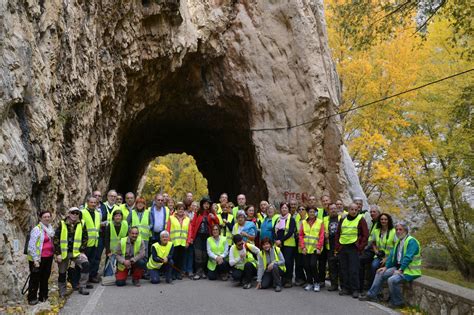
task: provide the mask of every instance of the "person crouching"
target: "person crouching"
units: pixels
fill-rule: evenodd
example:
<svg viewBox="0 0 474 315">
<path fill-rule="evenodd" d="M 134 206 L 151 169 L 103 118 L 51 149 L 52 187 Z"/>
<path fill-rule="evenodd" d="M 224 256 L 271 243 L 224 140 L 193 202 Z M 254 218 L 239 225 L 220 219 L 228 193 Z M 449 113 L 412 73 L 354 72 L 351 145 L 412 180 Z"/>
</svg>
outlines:
<svg viewBox="0 0 474 315">
<path fill-rule="evenodd" d="M 116 286 L 125 286 L 129 271 L 131 270 L 132 276 L 132 281 L 135 286 L 140 286 L 139 281 L 143 275 L 146 262 L 145 261 L 145 248 L 144 243 L 139 235 L 139 228 L 135 226 L 129 230 L 128 236 L 121 239 L 116 251 L 117 268 L 116 277 Z"/>
<path fill-rule="evenodd" d="M 150 277 L 151 283 L 156 284 L 160 283 L 160 270 L 165 274 L 166 283 L 171 283 L 172 281 L 171 277 L 172 267 L 171 267 L 174 263 L 172 259 L 173 255 L 174 248 L 173 244 L 169 240 L 169 233 L 166 231 L 162 231 L 160 234 L 160 242 L 153 244 L 151 250 L 151 254 L 147 264 L 147 267 L 150 273 Z"/>
<path fill-rule="evenodd" d="M 281 292 L 282 282 L 282 277 L 286 269 L 284 257 L 281 251 L 278 247 L 273 247 L 269 238 L 265 237 L 261 242 L 262 249 L 258 256 L 257 289 L 265 289 L 273 286 L 276 292 Z"/>
</svg>

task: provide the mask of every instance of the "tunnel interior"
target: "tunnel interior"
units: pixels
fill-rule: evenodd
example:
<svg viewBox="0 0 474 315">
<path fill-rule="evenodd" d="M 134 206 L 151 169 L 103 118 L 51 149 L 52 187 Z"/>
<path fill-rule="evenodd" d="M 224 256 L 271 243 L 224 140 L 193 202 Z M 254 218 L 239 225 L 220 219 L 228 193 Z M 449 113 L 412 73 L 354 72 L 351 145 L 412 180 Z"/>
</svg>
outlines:
<svg viewBox="0 0 474 315">
<path fill-rule="evenodd" d="M 260 170 L 249 130 L 248 108 L 241 98 L 234 95 L 226 88 L 222 78 L 221 68 L 218 62 L 199 59 L 193 56 L 177 71 L 168 73 L 163 79 L 156 75 L 157 63 L 146 64 L 143 76 L 134 79 L 134 85 L 140 88 L 131 89 L 130 101 L 142 100 L 146 104 L 145 108 L 138 113 L 133 120 L 124 125 L 118 155 L 114 162 L 109 187 L 121 192 L 135 191 L 150 162 L 156 157 L 172 153 L 187 153 L 195 157 L 199 169 L 208 181 L 209 194 L 213 200 L 217 200 L 221 192 L 227 192 L 232 201 L 240 192 L 246 194 L 249 201 L 258 201 L 268 198 L 268 191 Z M 216 93 L 215 85 L 222 85 L 221 92 Z M 211 88 L 216 97 L 208 95 Z"/>
</svg>

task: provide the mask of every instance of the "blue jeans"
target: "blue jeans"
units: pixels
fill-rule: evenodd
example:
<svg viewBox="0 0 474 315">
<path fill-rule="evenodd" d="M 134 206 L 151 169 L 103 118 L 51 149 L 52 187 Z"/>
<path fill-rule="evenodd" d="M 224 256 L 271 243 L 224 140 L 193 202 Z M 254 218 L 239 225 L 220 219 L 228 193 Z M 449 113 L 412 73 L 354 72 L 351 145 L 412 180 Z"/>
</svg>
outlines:
<svg viewBox="0 0 474 315">
<path fill-rule="evenodd" d="M 113 276 L 114 274 L 113 267 L 116 262 L 115 254 L 113 254 L 109 257 L 107 257 L 105 266 L 104 271 L 104 276 Z"/>
<path fill-rule="evenodd" d="M 405 280 L 403 274 L 393 274 L 397 269 L 394 267 L 388 268 L 385 272 L 376 274 L 374 281 L 370 289 L 366 295 L 372 298 L 376 298 L 380 292 L 384 281 L 387 280 L 389 288 L 390 296 L 390 303 L 395 306 L 403 305 L 403 301 L 401 289 L 401 285 Z"/>
<path fill-rule="evenodd" d="M 184 271 L 188 273 L 193 273 L 193 269 L 194 253 L 194 247 L 191 243 L 188 248 L 185 251 L 185 256 Z"/>
</svg>

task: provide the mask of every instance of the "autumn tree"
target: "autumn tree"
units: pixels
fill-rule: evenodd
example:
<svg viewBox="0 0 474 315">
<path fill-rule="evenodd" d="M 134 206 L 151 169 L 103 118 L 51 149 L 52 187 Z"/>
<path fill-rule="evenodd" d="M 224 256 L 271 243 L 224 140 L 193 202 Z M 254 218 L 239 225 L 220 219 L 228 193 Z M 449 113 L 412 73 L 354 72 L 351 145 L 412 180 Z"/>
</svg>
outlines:
<svg viewBox="0 0 474 315">
<path fill-rule="evenodd" d="M 146 175 L 146 182 L 141 193 L 148 198 L 159 192 L 165 192 L 177 200 L 183 200 L 187 192 L 192 192 L 196 200 L 200 200 L 203 196 L 208 195 L 207 181 L 197 167 L 195 159 L 191 155 L 183 154 L 169 154 L 165 156 L 157 158 L 151 162 L 149 169 Z"/>
<path fill-rule="evenodd" d="M 445 246 L 456 266 L 464 276 L 470 279 L 474 279 L 473 238 L 473 212 L 465 194 L 472 188 L 473 150 L 474 146 L 472 124 L 473 76 L 466 75 L 351 112 L 342 117 L 345 140 L 358 171 L 362 186 L 370 201 L 382 205 L 384 211 L 395 213 L 404 205 L 401 215 L 414 216 L 413 209 L 426 217 L 438 237 L 427 239 L 431 243 L 436 242 Z M 343 89 L 343 102 L 340 110 L 349 110 L 369 102 L 437 79 L 447 75 L 473 68 L 473 64 L 466 55 L 464 47 L 452 44 L 453 24 L 445 19 L 433 18 L 425 26 L 425 37 L 413 36 L 413 30 L 417 24 L 414 12 L 405 16 L 403 23 L 392 24 L 396 37 L 385 34 L 361 48 L 359 38 L 363 29 L 369 28 L 375 17 L 348 19 L 340 10 L 341 1 L 332 0 L 327 3 L 327 15 L 330 44 L 338 67 Z M 359 23 L 351 29 L 351 23 Z"/>
</svg>

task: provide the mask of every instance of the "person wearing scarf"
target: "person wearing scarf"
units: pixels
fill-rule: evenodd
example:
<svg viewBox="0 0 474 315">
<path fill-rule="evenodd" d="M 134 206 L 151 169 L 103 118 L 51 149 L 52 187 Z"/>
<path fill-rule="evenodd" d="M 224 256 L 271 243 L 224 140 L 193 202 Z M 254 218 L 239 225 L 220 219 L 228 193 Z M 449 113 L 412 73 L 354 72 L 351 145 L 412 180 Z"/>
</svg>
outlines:
<svg viewBox="0 0 474 315">
<path fill-rule="evenodd" d="M 34 305 L 38 303 L 38 301 L 43 302 L 48 299 L 48 283 L 51 272 L 54 252 L 53 240 L 54 234 L 54 229 L 50 223 L 52 218 L 51 212 L 46 210 L 40 213 L 40 223 L 34 227 L 31 232 L 28 244 L 28 255 L 30 274 L 30 278 L 28 292 L 28 302 L 30 305 Z M 38 288 L 39 290 L 39 298 L 38 295 Z"/>
</svg>

